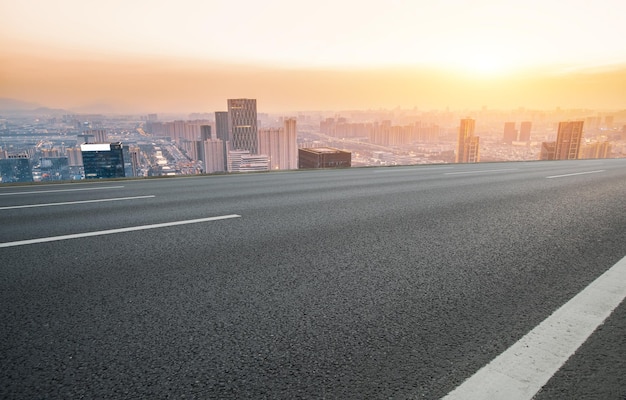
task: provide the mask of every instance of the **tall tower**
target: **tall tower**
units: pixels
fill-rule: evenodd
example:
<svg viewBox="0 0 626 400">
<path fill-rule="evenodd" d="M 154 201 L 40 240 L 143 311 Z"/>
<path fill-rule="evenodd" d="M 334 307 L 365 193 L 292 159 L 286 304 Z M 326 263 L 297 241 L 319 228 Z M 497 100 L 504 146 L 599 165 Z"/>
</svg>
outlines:
<svg viewBox="0 0 626 400">
<path fill-rule="evenodd" d="M 520 126 L 519 137 L 519 141 L 525 142 L 529 142 L 530 141 L 532 122 L 530 121 L 523 121 Z"/>
<path fill-rule="evenodd" d="M 217 139 L 221 139 L 222 141 L 226 141 L 230 140 L 229 136 L 228 120 L 229 120 L 227 111 L 220 111 L 216 112 L 215 111 L 216 133 Z"/>
<path fill-rule="evenodd" d="M 296 118 L 289 118 L 284 121 L 284 126 L 280 128 L 259 129 L 259 153 L 269 156 L 270 162 L 270 169 L 274 170 L 281 169 L 279 170 L 298 169 L 298 164 L 297 160 L 298 152 L 297 143 L 296 122 Z"/>
<path fill-rule="evenodd" d="M 555 160 L 565 160 L 578 159 L 580 150 L 584 121 L 569 121 L 567 122 L 559 122 L 555 152 Z"/>
<path fill-rule="evenodd" d="M 505 122 L 504 127 L 504 142 L 508 144 L 512 144 L 512 142 L 517 141 L 518 132 L 515 128 L 515 122 Z"/>
<path fill-rule="evenodd" d="M 459 131 L 455 161 L 457 163 L 472 163 L 479 162 L 479 137 L 474 136 L 475 124 L 475 120 L 470 118 L 461 119 Z"/>
<path fill-rule="evenodd" d="M 256 99 L 228 99 L 228 124 L 229 136 L 231 143 L 231 148 L 235 150 L 246 150 L 253 154 L 258 154 L 259 143 L 257 127 L 257 116 Z"/>
</svg>

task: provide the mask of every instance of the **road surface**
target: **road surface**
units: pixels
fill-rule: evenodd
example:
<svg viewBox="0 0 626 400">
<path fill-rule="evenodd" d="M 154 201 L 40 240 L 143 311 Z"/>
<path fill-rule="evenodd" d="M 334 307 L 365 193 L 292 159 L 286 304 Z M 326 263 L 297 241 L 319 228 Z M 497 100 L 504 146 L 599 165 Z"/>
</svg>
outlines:
<svg viewBox="0 0 626 400">
<path fill-rule="evenodd" d="M 596 160 L 588 161 L 475 164 L 307 171 L 53 185 L 0 186 L 0 366 L 0 398 L 221 398 L 436 399 L 447 395 L 518 341 L 626 256 L 626 160 Z M 548 381 L 535 398 L 582 398 L 623 399 L 626 395 L 626 305 L 618 303 L 611 314 Z"/>
</svg>

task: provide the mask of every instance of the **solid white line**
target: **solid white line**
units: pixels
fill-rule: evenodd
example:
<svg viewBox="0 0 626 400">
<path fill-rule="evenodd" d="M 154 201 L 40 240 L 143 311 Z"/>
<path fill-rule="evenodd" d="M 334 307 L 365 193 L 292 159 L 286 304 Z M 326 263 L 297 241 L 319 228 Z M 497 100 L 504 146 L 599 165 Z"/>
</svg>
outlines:
<svg viewBox="0 0 626 400">
<path fill-rule="evenodd" d="M 398 167 L 382 167 L 379 169 L 374 170 L 374 173 L 379 173 L 402 172 L 415 172 L 413 171 L 426 172 L 435 170 L 450 169 L 454 169 L 454 167 L 441 167 L 419 168 L 409 168 L 412 167 L 418 167 L 424 165 L 422 164 L 418 165 L 405 166 L 404 168 Z"/>
<path fill-rule="evenodd" d="M 64 192 L 83 191 L 96 190 L 113 189 L 117 189 L 125 187 L 123 186 L 109 186 L 107 187 L 83 188 L 77 189 L 73 189 L 51 190 L 34 190 L 30 191 L 18 192 L 0 193 L 0 196 L 18 195 L 33 194 L 49 193 L 58 192 Z"/>
<path fill-rule="evenodd" d="M 471 174 L 484 173 L 497 172 L 501 172 L 519 170 L 516 168 L 512 169 L 503 169 L 485 170 L 469 171 L 459 172 L 455 172 L 443 173 L 446 175 L 452 175 Z"/>
<path fill-rule="evenodd" d="M 588 174 L 599 173 L 605 172 L 607 170 L 598 170 L 594 171 L 582 172 L 568 174 L 551 176 L 546 177 L 546 179 L 551 179 L 555 178 L 568 177 L 572 176 Z"/>
<path fill-rule="evenodd" d="M 146 196 L 139 196 L 131 197 L 115 198 L 101 199 L 80 201 L 64 202 L 54 203 L 36 204 L 26 205 L 12 206 L 0 207 L 0 210 L 20 209 L 25 208 L 45 207 L 52 206 L 70 205 L 88 203 L 106 202 L 117 201 L 130 200 L 150 198 L 154 198 L 156 195 L 148 195 Z"/>
<path fill-rule="evenodd" d="M 241 217 L 240 215 L 232 214 L 233 215 L 228 215 L 189 220 L 178 221 L 148 225 L 106 230 L 58 236 L 41 238 L 11 242 L 0 243 L 0 248 L 11 247 L 48 242 L 72 239 L 87 237 L 98 236 L 143 230 L 144 230 L 175 226 L 213 221 Z"/>
<path fill-rule="evenodd" d="M 563 365 L 569 358 L 605 320 L 622 301 L 626 296 L 626 256 L 607 271 L 508 349 L 447 395 L 444 399 L 531 399 Z"/>
</svg>

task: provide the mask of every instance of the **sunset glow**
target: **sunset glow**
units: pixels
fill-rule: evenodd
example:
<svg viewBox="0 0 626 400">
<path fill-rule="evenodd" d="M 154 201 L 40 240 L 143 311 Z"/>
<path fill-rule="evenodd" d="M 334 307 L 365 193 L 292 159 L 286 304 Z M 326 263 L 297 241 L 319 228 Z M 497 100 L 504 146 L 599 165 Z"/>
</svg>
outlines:
<svg viewBox="0 0 626 400">
<path fill-rule="evenodd" d="M 591 78 L 603 81 L 585 96 L 590 106 L 608 106 L 625 91 L 623 80 L 606 83 L 608 75 L 622 77 L 626 60 L 626 28 L 621 19 L 626 6 L 622 1 L 579 2 L 529 1 L 524 3 L 489 0 L 473 2 L 447 0 L 439 2 L 411 1 L 284 1 L 280 0 L 231 2 L 182 0 L 177 2 L 144 1 L 25 0 L 18 2 L 0 0 L 0 62 L 0 96 L 70 107 L 99 103 L 115 104 L 141 110 L 191 107 L 197 109 L 223 103 L 223 98 L 241 95 L 257 97 L 272 108 L 331 107 L 358 107 L 368 98 L 372 107 L 398 105 L 439 106 L 449 104 L 472 106 L 477 95 L 464 97 L 450 91 L 456 84 L 462 93 L 477 83 L 496 78 L 502 90 L 502 79 L 510 79 L 511 89 L 501 93 L 502 104 L 546 105 L 546 99 L 554 96 L 550 88 L 563 86 L 562 71 L 577 74 L 602 66 L 605 72 Z M 560 76 L 546 85 L 546 93 L 521 93 L 553 76 Z M 484 101 L 498 102 L 497 94 L 483 87 Z M 576 99 L 566 98 L 553 104 L 585 105 Z M 447 93 L 434 93 L 433 81 L 439 84 Z M 615 107 L 626 107 L 623 94 Z M 325 86 L 334 93 L 322 93 Z M 359 86 L 369 80 L 370 87 Z"/>
</svg>

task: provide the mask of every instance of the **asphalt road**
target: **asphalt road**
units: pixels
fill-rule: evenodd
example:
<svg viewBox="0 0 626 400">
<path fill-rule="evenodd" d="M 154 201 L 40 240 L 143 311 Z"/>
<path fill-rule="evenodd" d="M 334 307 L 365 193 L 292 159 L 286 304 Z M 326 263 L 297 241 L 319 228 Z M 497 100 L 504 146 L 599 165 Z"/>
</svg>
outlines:
<svg viewBox="0 0 626 400">
<path fill-rule="evenodd" d="M 626 255 L 626 160 L 451 165 L 311 171 L 16 187 L 0 185 L 0 243 L 16 245 L 0 248 L 0 398 L 281 398 L 376 399 L 441 398 L 501 353 Z M 537 395 L 537 399 L 568 398 L 624 399 L 626 395 L 626 306 L 623 302 Z M 20 241 L 215 217 L 233 218 L 29 244 L 15 243 Z"/>
</svg>

